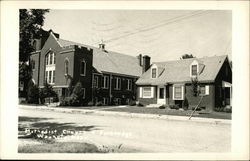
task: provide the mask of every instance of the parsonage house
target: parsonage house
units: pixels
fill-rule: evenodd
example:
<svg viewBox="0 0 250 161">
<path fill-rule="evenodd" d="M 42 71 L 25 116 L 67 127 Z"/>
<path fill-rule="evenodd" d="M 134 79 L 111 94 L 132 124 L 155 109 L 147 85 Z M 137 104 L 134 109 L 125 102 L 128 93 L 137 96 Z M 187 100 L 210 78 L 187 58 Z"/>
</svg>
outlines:
<svg viewBox="0 0 250 161">
<path fill-rule="evenodd" d="M 135 57 L 105 50 L 105 44 L 99 44 L 99 48 L 92 47 L 82 44 L 61 39 L 58 34 L 50 30 L 49 32 L 43 31 L 40 38 L 36 39 L 33 43 L 35 47 L 36 51 L 31 53 L 30 60 L 33 70 L 33 81 L 40 88 L 44 87 L 45 82 L 53 86 L 53 90 L 57 92 L 59 99 L 70 95 L 69 90 L 70 87 L 74 87 L 78 82 L 82 83 L 84 93 L 83 97 L 85 105 L 86 104 L 91 101 L 98 102 L 102 102 L 103 105 L 114 104 L 127 104 L 132 100 L 136 100 L 136 89 L 135 82 L 150 65 L 150 57 L 140 55 L 139 57 Z"/>
<path fill-rule="evenodd" d="M 195 107 L 200 101 L 200 107 L 210 111 L 215 109 L 213 107 L 223 107 L 227 105 L 231 105 L 232 78 L 232 74 L 231 67 L 228 60 L 227 56 L 212 56 L 214 57 L 194 58 L 184 59 L 175 61 L 159 62 L 152 64 L 149 70 L 142 74 L 142 76 L 138 79 L 136 83 L 138 87 L 138 99 L 141 103 L 146 104 L 155 104 L 178 105 L 181 107 L 186 105 L 190 108 Z"/>
<path fill-rule="evenodd" d="M 227 56 L 219 56 L 199 58 L 193 58 L 173 61 L 150 63 L 150 57 L 146 55 L 140 55 L 135 57 L 106 50 L 103 43 L 99 44 L 99 48 L 61 39 L 58 34 L 51 30 L 42 32 L 40 37 L 33 42 L 36 51 L 31 53 L 30 60 L 33 72 L 33 81 L 39 88 L 43 88 L 45 83 L 51 84 L 58 95 L 59 99 L 70 95 L 69 89 L 75 86 L 77 82 L 81 82 L 84 92 L 83 99 L 85 104 L 91 102 L 102 102 L 103 105 L 116 104 L 114 105 L 127 104 L 132 100 L 136 100 L 145 105 L 178 105 L 182 107 L 187 104 L 189 109 L 197 105 L 201 99 L 200 106 L 208 110 L 212 110 L 216 107 L 226 106 L 231 104 L 231 93 L 232 73 Z M 197 93 L 194 92 L 194 88 L 197 89 Z"/>
</svg>

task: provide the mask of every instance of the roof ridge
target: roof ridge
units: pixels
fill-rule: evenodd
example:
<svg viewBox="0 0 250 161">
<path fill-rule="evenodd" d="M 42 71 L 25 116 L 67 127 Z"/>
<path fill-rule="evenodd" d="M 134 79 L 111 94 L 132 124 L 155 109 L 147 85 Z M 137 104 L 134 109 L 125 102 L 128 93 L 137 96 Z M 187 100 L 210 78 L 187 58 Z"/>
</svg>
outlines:
<svg viewBox="0 0 250 161">
<path fill-rule="evenodd" d="M 156 63 L 160 63 L 160 64 L 172 62 L 184 61 L 193 60 L 201 60 L 207 58 L 222 57 L 226 57 L 229 55 L 217 55 L 213 56 L 208 56 L 197 58 L 190 58 L 186 59 L 172 60 L 157 62 L 152 62 L 153 64 Z"/>
</svg>

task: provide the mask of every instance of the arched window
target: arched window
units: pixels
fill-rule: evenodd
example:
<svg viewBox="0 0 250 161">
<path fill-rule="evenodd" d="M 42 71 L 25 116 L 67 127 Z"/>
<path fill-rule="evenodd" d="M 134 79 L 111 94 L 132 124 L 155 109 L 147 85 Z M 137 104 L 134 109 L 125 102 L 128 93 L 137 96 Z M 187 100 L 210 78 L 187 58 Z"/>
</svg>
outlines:
<svg viewBox="0 0 250 161">
<path fill-rule="evenodd" d="M 68 76 L 69 68 L 69 60 L 67 59 L 65 59 L 65 65 L 64 63 L 65 67 L 65 74 L 67 74 Z"/>
<path fill-rule="evenodd" d="M 81 60 L 80 65 L 80 74 L 81 76 L 85 76 L 86 72 L 86 64 L 85 60 Z"/>
</svg>

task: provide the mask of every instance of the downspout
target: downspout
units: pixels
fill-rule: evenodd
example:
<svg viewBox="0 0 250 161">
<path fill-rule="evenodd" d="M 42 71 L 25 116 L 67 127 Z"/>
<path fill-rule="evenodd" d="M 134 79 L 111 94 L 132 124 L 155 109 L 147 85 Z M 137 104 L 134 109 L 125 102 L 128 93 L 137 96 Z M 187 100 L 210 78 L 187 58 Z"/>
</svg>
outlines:
<svg viewBox="0 0 250 161">
<path fill-rule="evenodd" d="M 112 74 L 110 74 L 110 84 L 109 88 L 110 86 L 109 93 L 109 101 L 111 105 L 111 101 L 112 89 Z"/>
<path fill-rule="evenodd" d="M 40 80 L 39 82 L 40 78 L 40 63 L 41 51 L 39 53 L 38 68 L 38 77 L 37 81 L 38 83 L 37 82 L 38 86 L 39 87 Z"/>
</svg>

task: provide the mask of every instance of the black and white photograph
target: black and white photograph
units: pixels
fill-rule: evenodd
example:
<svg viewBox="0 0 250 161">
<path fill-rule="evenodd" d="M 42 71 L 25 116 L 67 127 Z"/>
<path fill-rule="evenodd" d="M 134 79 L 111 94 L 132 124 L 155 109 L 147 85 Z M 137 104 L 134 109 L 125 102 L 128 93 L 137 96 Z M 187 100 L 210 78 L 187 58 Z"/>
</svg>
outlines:
<svg viewBox="0 0 250 161">
<path fill-rule="evenodd" d="M 208 9 L 204 8 L 188 9 L 156 9 L 152 8 L 140 9 L 107 9 L 57 8 L 47 5 L 47 7 L 21 7 L 16 10 L 18 28 L 16 33 L 17 43 L 16 64 L 17 69 L 15 90 L 17 103 L 16 107 L 16 150 L 17 155 L 36 154 L 87 154 L 91 155 L 114 154 L 171 154 L 179 153 L 204 154 L 227 154 L 234 153 L 234 137 L 236 136 L 234 120 L 239 120 L 234 111 L 240 109 L 250 112 L 237 104 L 239 85 L 234 81 L 240 65 L 236 59 L 241 54 L 234 52 L 233 44 L 235 36 L 233 32 L 234 12 L 229 9 Z"/>
</svg>

